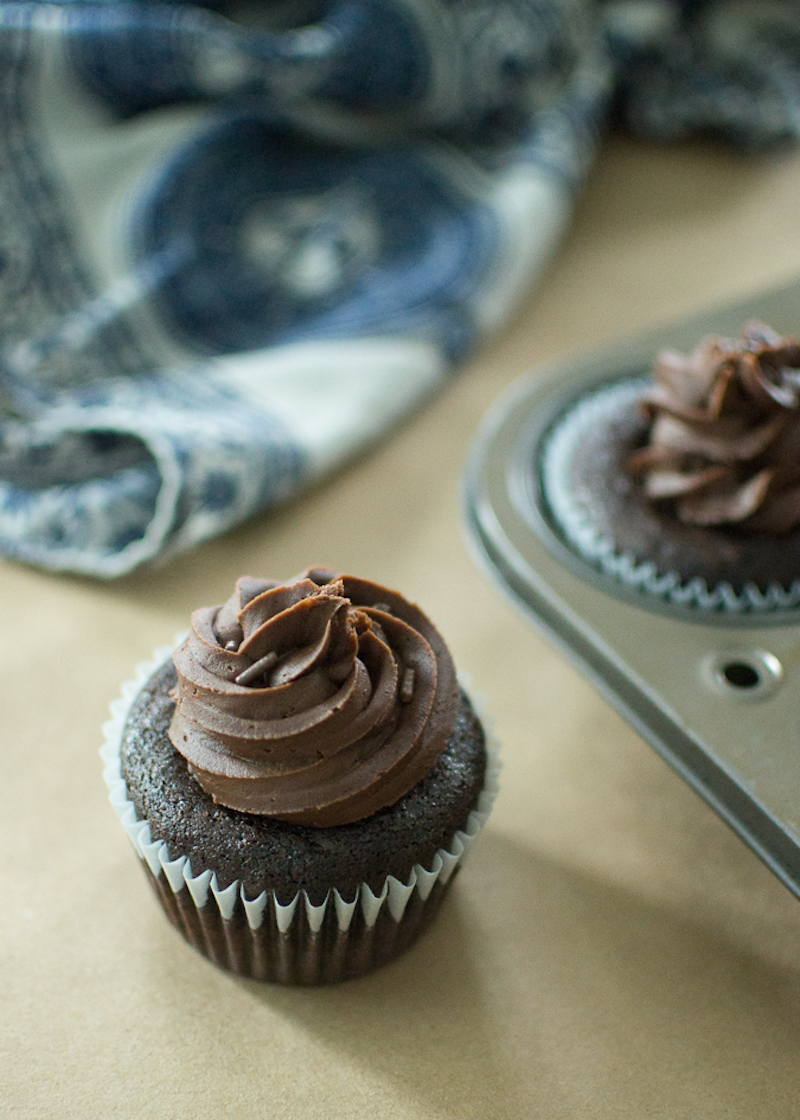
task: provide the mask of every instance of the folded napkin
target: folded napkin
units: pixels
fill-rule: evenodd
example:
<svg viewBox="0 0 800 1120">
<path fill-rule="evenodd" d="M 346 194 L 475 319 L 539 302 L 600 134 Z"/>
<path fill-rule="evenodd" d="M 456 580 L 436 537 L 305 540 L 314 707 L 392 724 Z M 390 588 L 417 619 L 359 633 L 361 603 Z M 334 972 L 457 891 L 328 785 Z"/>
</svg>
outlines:
<svg viewBox="0 0 800 1120">
<path fill-rule="evenodd" d="M 742 146 L 796 139 L 800 125 L 800 17 L 795 0 L 614 0 L 260 0 L 206 4 L 72 0 L 64 3 L 0 3 L 0 551 L 47 568 L 111 578 L 195 544 L 288 497 L 365 446 L 437 388 L 483 333 L 501 323 L 556 245 L 609 112 L 639 133 L 673 138 L 711 129 Z"/>
</svg>

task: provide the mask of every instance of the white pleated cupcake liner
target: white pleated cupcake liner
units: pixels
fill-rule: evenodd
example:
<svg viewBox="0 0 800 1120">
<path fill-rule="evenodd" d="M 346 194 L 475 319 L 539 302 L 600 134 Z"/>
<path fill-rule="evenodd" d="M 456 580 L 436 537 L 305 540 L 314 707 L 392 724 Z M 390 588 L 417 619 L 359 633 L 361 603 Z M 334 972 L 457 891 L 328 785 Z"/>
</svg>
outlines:
<svg viewBox="0 0 800 1120">
<path fill-rule="evenodd" d="M 674 570 L 660 571 L 652 560 L 637 560 L 632 554 L 619 550 L 614 540 L 595 525 L 591 514 L 569 482 L 570 466 L 575 447 L 587 431 L 607 425 L 632 406 L 650 383 L 649 377 L 625 380 L 604 387 L 580 399 L 557 421 L 544 441 L 539 457 L 540 478 L 544 495 L 551 514 L 566 541 L 578 554 L 612 578 L 630 588 L 655 596 L 675 605 L 693 607 L 704 611 L 745 612 L 767 612 L 793 609 L 800 605 L 800 578 L 788 588 L 774 581 L 763 590 L 749 581 L 736 589 L 726 580 L 712 586 L 700 575 L 687 579 Z"/>
<path fill-rule="evenodd" d="M 281 903 L 273 890 L 265 890 L 251 899 L 238 879 L 221 888 L 218 874 L 210 868 L 194 875 L 189 856 L 171 852 L 167 841 L 152 838 L 149 822 L 138 817 L 120 769 L 120 748 L 123 729 L 132 706 L 142 687 L 173 653 L 175 646 L 158 648 L 151 659 L 137 667 L 135 679 L 124 683 L 120 697 L 111 703 L 111 719 L 103 726 L 104 743 L 100 753 L 105 764 L 104 775 L 113 807 L 174 924 L 201 950 L 221 965 L 250 975 L 250 969 L 241 967 L 241 946 L 232 945 L 228 956 L 218 948 L 223 940 L 230 941 L 228 926 L 242 916 L 255 940 L 291 934 L 308 940 L 321 931 L 328 915 L 327 927 L 334 925 L 340 938 L 357 925 L 361 930 L 372 931 L 386 914 L 399 927 L 410 907 L 417 912 L 434 895 L 439 895 L 460 866 L 487 819 L 498 791 L 499 744 L 487 733 L 488 761 L 483 789 L 463 828 L 456 832 L 447 846 L 438 850 L 428 868 L 417 863 L 405 882 L 389 875 L 377 894 L 363 881 L 350 900 L 335 886 L 317 906 L 302 889 L 287 903 Z M 279 975 L 258 977 L 293 982 L 290 965 L 283 965 L 284 978 Z M 486 729 L 486 717 L 479 699 L 475 707 Z M 318 971 L 319 964 L 306 964 L 310 975 Z M 214 925 L 220 926 L 214 947 Z M 196 915 L 187 912 L 187 898 Z"/>
</svg>

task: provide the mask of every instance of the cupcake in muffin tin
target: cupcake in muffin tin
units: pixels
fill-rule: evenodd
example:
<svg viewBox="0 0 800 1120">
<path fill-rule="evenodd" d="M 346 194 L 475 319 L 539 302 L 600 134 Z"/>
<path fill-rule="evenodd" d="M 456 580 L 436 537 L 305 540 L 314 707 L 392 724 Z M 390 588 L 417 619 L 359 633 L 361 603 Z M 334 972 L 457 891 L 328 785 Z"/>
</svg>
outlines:
<svg viewBox="0 0 800 1120">
<path fill-rule="evenodd" d="M 762 611 L 793 609 L 800 604 L 800 340 L 782 339 L 761 323 L 750 323 L 738 341 L 708 337 L 688 356 L 664 350 L 659 356 L 651 378 L 630 378 L 606 385 L 581 397 L 559 416 L 544 439 L 539 456 L 542 496 L 555 528 L 572 549 L 621 583 L 668 601 L 705 610 Z"/>
<path fill-rule="evenodd" d="M 187 939 L 214 962 L 243 976 L 292 984 L 326 983 L 358 976 L 399 955 L 432 920 L 465 853 L 487 817 L 496 788 L 496 759 L 488 752 L 483 726 L 456 677 L 447 646 L 425 615 L 396 592 L 364 580 L 314 568 L 287 583 L 242 578 L 227 604 L 194 612 L 191 632 L 175 651 L 162 652 L 114 706 L 103 752 L 111 797 L 167 916 Z"/>
</svg>

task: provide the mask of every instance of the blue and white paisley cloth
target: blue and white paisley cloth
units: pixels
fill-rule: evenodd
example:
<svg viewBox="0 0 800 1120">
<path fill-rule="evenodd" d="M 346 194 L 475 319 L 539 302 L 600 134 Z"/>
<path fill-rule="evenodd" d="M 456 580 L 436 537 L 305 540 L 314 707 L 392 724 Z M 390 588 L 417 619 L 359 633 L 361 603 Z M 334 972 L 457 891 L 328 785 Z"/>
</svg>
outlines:
<svg viewBox="0 0 800 1120">
<path fill-rule="evenodd" d="M 546 261 L 568 219 L 571 203 L 609 114 L 641 134 L 672 138 L 710 131 L 748 147 L 796 139 L 800 130 L 800 17 L 795 0 L 286 0 L 221 0 L 203 5 L 145 0 L 73 0 L 60 3 L 0 2 L 0 552 L 48 568 L 111 578 L 189 547 L 288 497 L 365 446 L 435 389 L 483 334 L 503 321 Z"/>
</svg>

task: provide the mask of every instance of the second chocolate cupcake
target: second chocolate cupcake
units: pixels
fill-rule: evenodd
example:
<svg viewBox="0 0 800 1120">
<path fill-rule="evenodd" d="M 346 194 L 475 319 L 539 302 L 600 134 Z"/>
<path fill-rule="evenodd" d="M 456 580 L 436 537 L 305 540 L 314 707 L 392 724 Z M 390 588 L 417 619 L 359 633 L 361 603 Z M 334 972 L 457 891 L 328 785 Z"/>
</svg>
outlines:
<svg viewBox="0 0 800 1120">
<path fill-rule="evenodd" d="M 541 486 L 556 529 L 573 549 L 621 583 L 666 600 L 704 610 L 763 611 L 792 609 L 800 605 L 800 341 L 782 339 L 762 324 L 751 323 L 738 341 L 707 337 L 692 354 L 660 353 L 652 378 L 625 379 L 589 393 L 569 407 L 553 425 L 541 452 Z"/>
</svg>

